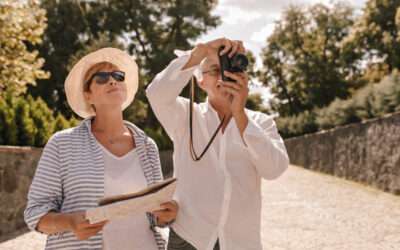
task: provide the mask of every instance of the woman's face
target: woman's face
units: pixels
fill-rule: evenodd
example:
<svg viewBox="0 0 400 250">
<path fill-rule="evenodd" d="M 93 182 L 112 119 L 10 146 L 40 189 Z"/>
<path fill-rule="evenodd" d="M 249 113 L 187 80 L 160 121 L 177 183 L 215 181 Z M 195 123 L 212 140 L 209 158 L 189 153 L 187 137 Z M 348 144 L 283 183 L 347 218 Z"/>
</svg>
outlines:
<svg viewBox="0 0 400 250">
<path fill-rule="evenodd" d="M 86 75 L 85 80 L 85 84 L 86 84 L 84 93 L 85 97 L 89 104 L 94 105 L 96 110 L 97 111 L 103 108 L 111 108 L 121 109 L 122 104 L 126 100 L 127 96 L 127 88 L 126 83 L 117 77 L 119 79 L 115 79 L 113 76 L 109 75 L 108 80 L 104 82 L 104 78 L 93 76 L 94 74 L 102 72 L 101 74 L 107 73 L 114 72 L 121 75 L 121 71 L 115 66 L 111 64 L 107 63 L 100 63 L 100 64 L 91 68 Z M 92 79 L 89 83 L 90 77 Z"/>
</svg>

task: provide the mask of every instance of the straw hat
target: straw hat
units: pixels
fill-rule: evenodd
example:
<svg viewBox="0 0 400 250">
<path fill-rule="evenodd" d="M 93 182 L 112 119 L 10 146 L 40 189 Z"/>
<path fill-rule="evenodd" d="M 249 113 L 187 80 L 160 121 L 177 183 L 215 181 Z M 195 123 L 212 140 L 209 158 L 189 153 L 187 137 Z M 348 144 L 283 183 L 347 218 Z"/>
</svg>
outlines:
<svg viewBox="0 0 400 250">
<path fill-rule="evenodd" d="M 125 72 L 125 82 L 127 86 L 127 98 L 122 105 L 122 111 L 131 104 L 137 91 L 138 85 L 138 67 L 133 57 L 121 50 L 114 48 L 103 48 L 87 55 L 80 59 L 73 67 L 69 73 L 64 84 L 67 100 L 72 110 L 82 118 L 86 118 L 91 116 L 95 116 L 95 112 L 91 106 L 84 97 L 84 77 L 86 72 L 95 64 L 102 62 L 108 62 L 117 66 L 121 71 Z"/>
</svg>

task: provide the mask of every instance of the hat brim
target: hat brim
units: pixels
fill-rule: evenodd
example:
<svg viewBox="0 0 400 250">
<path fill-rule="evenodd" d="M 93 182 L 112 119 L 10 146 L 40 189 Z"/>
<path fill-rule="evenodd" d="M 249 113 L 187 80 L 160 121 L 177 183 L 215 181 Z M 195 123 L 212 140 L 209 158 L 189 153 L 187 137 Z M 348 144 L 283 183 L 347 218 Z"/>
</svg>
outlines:
<svg viewBox="0 0 400 250">
<path fill-rule="evenodd" d="M 117 66 L 120 70 L 125 72 L 125 82 L 127 86 L 127 97 L 122 105 L 121 110 L 123 110 L 131 104 L 138 89 L 138 67 L 134 59 L 130 55 L 123 51 L 115 48 L 103 48 L 85 56 L 77 62 L 69 73 L 64 84 L 67 101 L 74 112 L 81 117 L 84 118 L 95 116 L 95 112 L 91 106 L 86 100 L 84 96 L 84 77 L 87 71 L 94 65 L 101 62 L 109 62 Z"/>
</svg>

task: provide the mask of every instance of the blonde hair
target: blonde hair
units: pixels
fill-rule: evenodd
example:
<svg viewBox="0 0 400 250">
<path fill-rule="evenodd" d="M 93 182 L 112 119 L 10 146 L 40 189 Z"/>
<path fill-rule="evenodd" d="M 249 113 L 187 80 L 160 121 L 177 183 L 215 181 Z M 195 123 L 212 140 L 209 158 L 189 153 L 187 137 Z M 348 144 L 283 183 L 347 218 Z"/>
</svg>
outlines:
<svg viewBox="0 0 400 250">
<path fill-rule="evenodd" d="M 90 67 L 86 72 L 83 79 L 83 91 L 86 92 L 90 92 L 90 88 L 91 82 L 87 82 L 93 74 L 94 74 L 100 71 L 101 69 L 106 68 L 113 68 L 117 69 L 119 68 L 115 65 L 109 62 L 105 61 L 94 64 Z"/>
</svg>

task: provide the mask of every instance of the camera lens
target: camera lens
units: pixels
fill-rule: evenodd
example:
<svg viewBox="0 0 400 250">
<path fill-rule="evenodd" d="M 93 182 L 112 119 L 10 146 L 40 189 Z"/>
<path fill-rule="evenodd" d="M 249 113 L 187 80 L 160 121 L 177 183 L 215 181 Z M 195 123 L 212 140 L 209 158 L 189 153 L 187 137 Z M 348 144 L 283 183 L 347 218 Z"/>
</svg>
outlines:
<svg viewBox="0 0 400 250">
<path fill-rule="evenodd" d="M 248 60 L 246 56 L 242 54 L 237 54 L 233 56 L 231 60 L 231 65 L 233 69 L 237 72 L 241 72 L 245 71 L 248 65 Z"/>
</svg>

